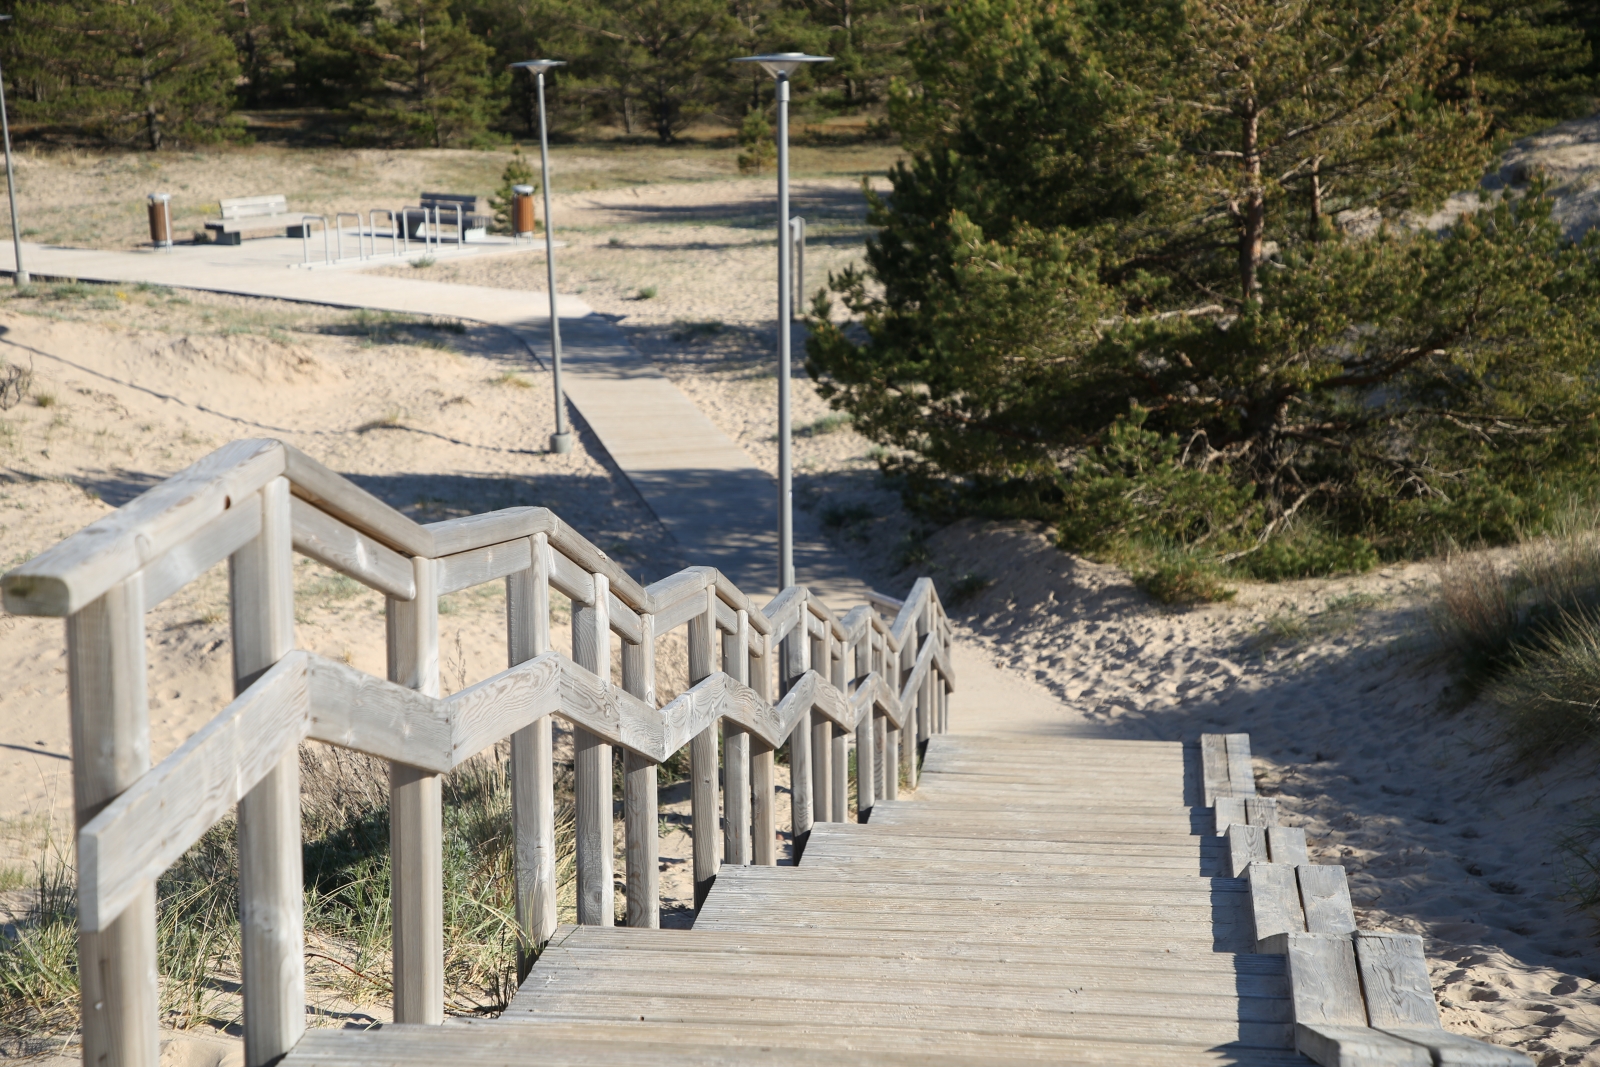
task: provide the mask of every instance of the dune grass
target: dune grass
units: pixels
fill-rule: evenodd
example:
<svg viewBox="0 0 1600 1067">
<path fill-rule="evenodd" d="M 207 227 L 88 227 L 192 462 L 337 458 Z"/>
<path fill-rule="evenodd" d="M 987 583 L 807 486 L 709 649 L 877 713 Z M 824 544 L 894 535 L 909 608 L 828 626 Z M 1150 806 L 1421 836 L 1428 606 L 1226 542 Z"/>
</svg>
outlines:
<svg viewBox="0 0 1600 1067">
<path fill-rule="evenodd" d="M 381 760 L 333 748 L 306 745 L 301 756 L 308 998 L 313 1004 L 356 1006 L 387 1000 L 392 988 L 387 766 Z M 516 988 L 517 941 L 507 745 L 502 743 L 444 778 L 444 889 L 446 1006 L 454 1014 L 491 1014 L 502 1009 Z M 157 924 L 162 1024 L 174 1029 L 235 1027 L 241 1018 L 236 826 L 231 818 L 215 826 L 159 880 Z M 0 1048 L 6 1055 L 29 1054 L 70 1037 L 78 1029 L 76 890 L 70 856 L 51 838 L 40 849 L 13 930 L 0 939 Z M 562 921 L 573 921 L 577 905 L 570 773 L 557 784 L 558 902 Z"/>
<path fill-rule="evenodd" d="M 1449 556 L 1439 565 L 1439 590 L 1432 614 L 1435 629 L 1460 669 L 1459 700 L 1482 696 L 1501 713 L 1507 742 L 1521 761 L 1536 761 L 1600 735 L 1600 510 L 1577 507 L 1547 535 L 1519 545 L 1509 567 L 1498 567 L 1486 556 Z"/>
</svg>

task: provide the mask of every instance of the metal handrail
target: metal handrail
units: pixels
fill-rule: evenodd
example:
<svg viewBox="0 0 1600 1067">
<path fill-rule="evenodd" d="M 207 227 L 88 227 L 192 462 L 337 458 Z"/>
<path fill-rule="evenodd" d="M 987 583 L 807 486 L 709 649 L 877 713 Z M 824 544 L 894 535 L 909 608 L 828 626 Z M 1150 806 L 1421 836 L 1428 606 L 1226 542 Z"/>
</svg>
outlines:
<svg viewBox="0 0 1600 1067">
<path fill-rule="evenodd" d="M 302 216 L 301 224 L 303 251 L 303 266 L 310 266 L 309 251 L 309 222 L 314 221 L 320 223 L 322 235 L 324 239 L 324 264 L 329 262 L 330 249 L 328 238 L 328 223 L 325 216 L 307 214 Z"/>
<path fill-rule="evenodd" d="M 410 232 L 409 219 L 413 212 L 419 212 L 423 218 L 422 237 L 425 252 L 428 246 L 428 209 L 414 206 L 408 206 L 400 209 L 400 217 L 403 234 L 403 255 L 409 256 L 409 248 Z"/>
<path fill-rule="evenodd" d="M 447 205 L 454 209 L 456 214 L 455 228 L 457 249 L 460 250 L 464 244 L 464 215 L 461 204 Z M 439 217 L 439 207 L 435 205 L 435 226 L 436 230 L 440 228 Z"/>
</svg>

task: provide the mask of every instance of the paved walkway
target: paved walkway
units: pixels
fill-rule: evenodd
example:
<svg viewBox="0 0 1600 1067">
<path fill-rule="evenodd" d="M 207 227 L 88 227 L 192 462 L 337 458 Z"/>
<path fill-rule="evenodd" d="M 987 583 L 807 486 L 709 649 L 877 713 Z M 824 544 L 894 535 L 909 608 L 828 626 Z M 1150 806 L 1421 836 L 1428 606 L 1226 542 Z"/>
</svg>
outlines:
<svg viewBox="0 0 1600 1067">
<path fill-rule="evenodd" d="M 752 595 L 776 593 L 776 484 L 686 396 L 630 345 L 623 331 L 574 296 L 558 296 L 563 331 L 564 383 L 569 399 L 617 465 L 694 562 L 715 565 Z M 34 276 L 132 284 L 145 283 L 344 307 L 464 318 L 504 327 L 543 359 L 548 353 L 548 298 L 545 293 L 457 285 L 336 270 L 297 270 L 302 253 L 300 240 L 262 239 L 235 246 L 178 246 L 169 251 L 100 251 L 23 245 L 25 260 Z M 1046 691 L 992 663 L 983 653 L 958 642 L 955 667 L 963 683 L 962 713 L 992 729 L 1031 731 L 1046 723 L 1057 733 L 1071 731 L 1071 718 Z M 797 577 L 833 603 L 860 604 L 866 587 L 825 544 L 799 536 L 796 543 Z M 14 270 L 12 248 L 0 244 L 0 273 Z M 542 254 L 542 246 L 524 247 L 509 254 Z"/>
<path fill-rule="evenodd" d="M 309 1030 L 285 1067 L 349 1067 L 356 1064 L 562 1065 L 789 1064 L 957 1065 L 1056 1064 L 1171 1067 L 1233 1063 L 1269 1067 L 1309 1063 L 1292 1050 L 1292 1019 L 1284 957 L 1255 954 L 1246 883 L 1222 876 L 1223 848 L 1200 801 L 1196 750 L 1174 743 L 986 737 L 948 733 L 931 738 L 915 800 L 878 803 L 868 824 L 818 823 L 799 867 L 724 866 L 691 931 L 562 926 L 500 1018 L 438 1027 L 387 1026 L 376 1032 Z"/>
</svg>

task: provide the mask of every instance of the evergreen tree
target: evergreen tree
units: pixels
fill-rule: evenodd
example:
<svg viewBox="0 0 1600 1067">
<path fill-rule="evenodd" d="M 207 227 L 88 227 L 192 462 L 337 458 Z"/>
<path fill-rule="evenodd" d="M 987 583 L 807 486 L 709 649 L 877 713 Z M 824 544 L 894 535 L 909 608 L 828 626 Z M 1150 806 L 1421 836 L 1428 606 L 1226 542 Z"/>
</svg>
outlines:
<svg viewBox="0 0 1600 1067">
<path fill-rule="evenodd" d="M 1079 546 L 1132 535 L 1086 489 L 1143 447 L 1149 495 L 1167 491 L 1189 511 L 1152 536 L 1279 574 L 1369 558 L 1363 537 L 1397 552 L 1444 534 L 1506 535 L 1594 473 L 1597 344 L 1590 333 L 1600 302 L 1592 251 L 1563 245 L 1541 197 L 1502 206 L 1436 237 L 1401 222 L 1473 182 L 1491 158 L 1489 117 L 1468 103 L 1442 103 L 1436 89 L 1452 75 L 1450 7 L 1372 0 L 1331 9 L 1299 0 L 1193 0 L 1169 7 L 1121 8 L 994 0 L 953 8 L 914 56 L 923 91 L 897 96 L 893 115 L 917 153 L 893 174 L 893 198 L 873 201 L 870 276 L 848 271 L 833 287 L 862 319 L 864 341 L 819 317 L 807 351 L 823 390 L 871 437 L 904 450 L 912 498 L 1052 517 Z M 1335 223 L 1353 208 L 1374 218 L 1377 235 L 1358 238 Z M 1281 546 L 1287 529 L 1313 529 L 1316 550 Z"/>
<path fill-rule="evenodd" d="M 1496 133 L 1504 139 L 1534 131 L 1566 119 L 1588 114 L 1594 109 L 1600 81 L 1593 70 L 1594 52 L 1576 6 L 1568 0 L 1464 0 L 1458 9 L 1449 50 L 1454 69 L 1439 91 L 1447 100 L 1472 101 L 1490 116 Z M 1589 19 L 1593 20 L 1593 5 L 1586 4 Z"/>
<path fill-rule="evenodd" d="M 369 34 L 354 30 L 344 36 L 350 50 L 363 56 L 362 82 L 354 89 L 351 111 L 358 120 L 349 135 L 356 142 L 443 147 L 487 143 L 487 129 L 510 78 L 505 72 L 490 73 L 491 48 L 464 26 L 454 22 L 442 0 L 405 0 L 395 6 L 393 16 L 374 18 Z"/>
<path fill-rule="evenodd" d="M 8 38 L 8 75 L 32 90 L 17 95 L 19 116 L 38 121 L 70 124 L 115 143 L 139 143 L 154 151 L 170 144 L 208 143 L 242 136 L 242 123 L 231 115 L 233 85 L 239 73 L 233 46 L 226 32 L 225 0 L 91 0 L 70 5 L 46 0 L 22 0 L 14 9 L 16 32 Z"/>
<path fill-rule="evenodd" d="M 583 0 L 574 21 L 587 37 L 586 57 L 579 72 L 625 96 L 642 102 L 653 132 L 661 143 L 671 143 L 690 122 L 714 110 L 729 94 L 734 74 L 730 60 L 739 53 L 740 28 L 725 0 Z"/>
<path fill-rule="evenodd" d="M 494 214 L 494 229 L 497 233 L 512 234 L 514 230 L 512 214 L 515 193 L 513 187 L 517 185 L 527 185 L 537 190 L 538 184 L 533 169 L 518 147 L 502 173 L 500 188 L 490 197 L 490 204 Z"/>
</svg>

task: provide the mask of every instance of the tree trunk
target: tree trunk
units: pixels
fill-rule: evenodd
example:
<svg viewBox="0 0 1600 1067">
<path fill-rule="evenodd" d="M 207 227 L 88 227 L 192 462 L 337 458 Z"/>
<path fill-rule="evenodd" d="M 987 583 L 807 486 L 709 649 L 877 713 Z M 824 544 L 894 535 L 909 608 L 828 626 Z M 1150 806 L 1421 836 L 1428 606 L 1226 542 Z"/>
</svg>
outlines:
<svg viewBox="0 0 1600 1067">
<path fill-rule="evenodd" d="M 1310 240 L 1319 241 L 1323 236 L 1323 192 L 1320 180 L 1320 164 L 1323 157 L 1319 156 L 1313 158 L 1310 179 Z"/>
<path fill-rule="evenodd" d="M 1239 265 L 1242 294 L 1247 301 L 1260 302 L 1258 271 L 1261 260 L 1264 237 L 1264 192 L 1261 185 L 1261 162 L 1258 136 L 1260 115 L 1254 100 L 1246 100 L 1242 117 L 1243 134 L 1241 151 L 1247 184 L 1240 236 Z"/>
<path fill-rule="evenodd" d="M 625 126 L 625 134 L 630 137 L 634 135 L 635 129 L 632 100 L 629 94 L 623 93 L 623 114 Z"/>
<path fill-rule="evenodd" d="M 153 89 L 153 78 L 150 72 L 148 59 L 142 56 L 142 44 L 135 52 L 141 56 L 141 65 L 140 86 L 146 102 L 145 115 L 148 146 L 151 151 L 158 151 L 162 144 L 162 129 Z"/>
</svg>

